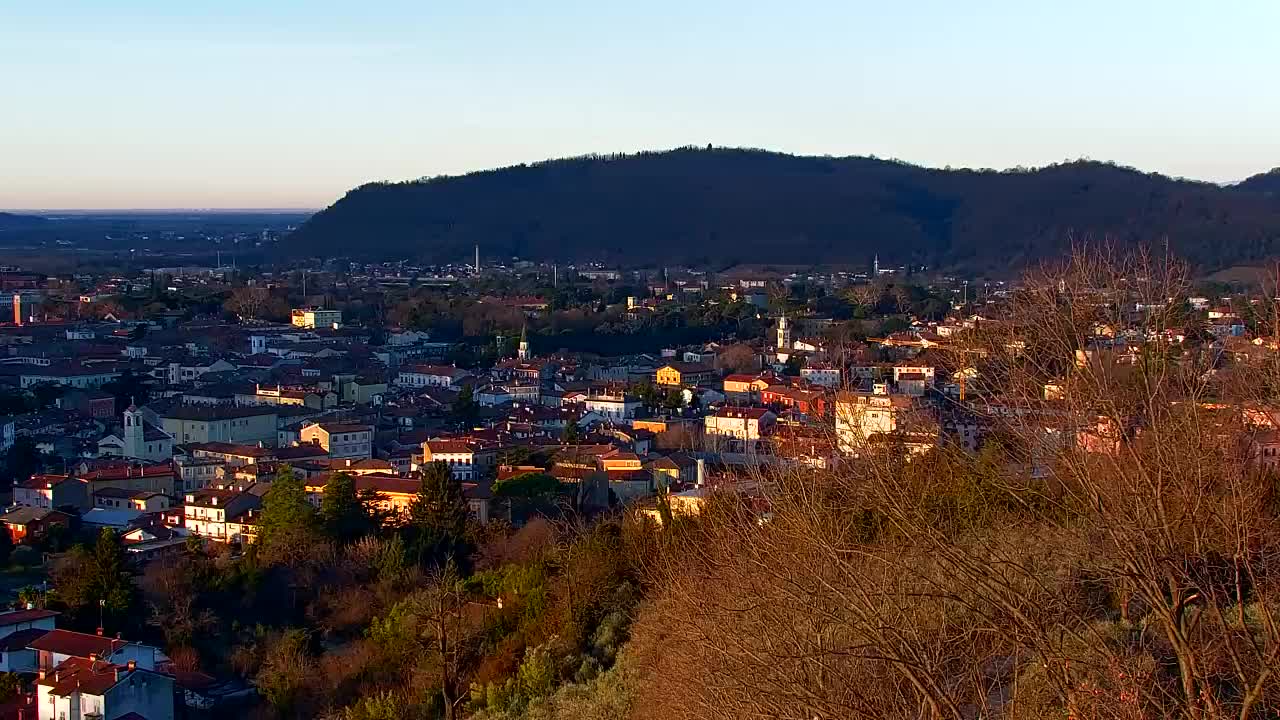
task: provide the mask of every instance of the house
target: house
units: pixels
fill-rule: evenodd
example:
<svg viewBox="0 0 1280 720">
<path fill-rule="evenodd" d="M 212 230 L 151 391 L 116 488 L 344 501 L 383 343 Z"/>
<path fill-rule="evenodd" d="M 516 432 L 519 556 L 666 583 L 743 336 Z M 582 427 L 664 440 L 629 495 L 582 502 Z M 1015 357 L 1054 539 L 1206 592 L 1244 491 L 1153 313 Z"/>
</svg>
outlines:
<svg viewBox="0 0 1280 720">
<path fill-rule="evenodd" d="M 891 434 L 897 432 L 903 420 L 903 415 L 913 407 L 912 399 L 904 396 L 861 392 L 842 392 L 837 395 L 834 405 L 837 442 L 840 452 L 853 453 L 874 434 Z"/>
<path fill-rule="evenodd" d="M 752 399 L 758 397 L 759 393 L 771 384 L 768 380 L 754 375 L 746 374 L 730 374 L 724 378 L 722 388 L 726 396 L 741 399 L 745 398 Z"/>
<path fill-rule="evenodd" d="M 89 508 L 89 493 L 86 482 L 78 478 L 58 475 L 33 475 L 30 479 L 14 486 L 14 504 L 27 507 L 51 509 L 68 508 L 81 510 Z"/>
<path fill-rule="evenodd" d="M 304 444 L 314 444 L 325 449 L 332 459 L 366 459 L 372 457 L 372 443 L 373 429 L 371 425 L 342 423 L 311 423 L 303 426 L 299 439 Z"/>
<path fill-rule="evenodd" d="M 763 438 L 765 432 L 776 421 L 776 415 L 766 408 L 752 407 L 724 407 L 704 418 L 704 432 L 710 438 L 720 438 L 740 442 L 744 448 L 750 448 Z"/>
<path fill-rule="evenodd" d="M 333 328 L 341 327 L 343 313 L 339 310 L 331 310 L 316 308 L 294 308 L 291 314 L 291 322 L 293 326 L 304 329 Z"/>
<path fill-rule="evenodd" d="M 765 405 L 778 408 L 792 409 L 805 415 L 820 415 L 824 413 L 826 402 L 826 395 L 821 391 L 778 385 L 772 385 L 761 392 L 761 402 Z"/>
<path fill-rule="evenodd" d="M 119 509 L 130 508 L 129 500 L 134 494 L 133 492 L 122 488 L 114 487 L 104 487 L 92 493 L 92 506 L 96 508 Z"/>
<path fill-rule="evenodd" d="M 145 420 L 143 412 L 132 405 L 123 412 L 123 432 L 110 434 L 98 441 L 98 456 L 122 457 L 153 462 L 172 459 L 173 453 L 173 436 Z"/>
<path fill-rule="evenodd" d="M 658 368 L 655 374 L 655 380 L 658 385 L 669 386 L 696 385 L 714 378 L 716 374 L 714 368 L 700 363 L 672 362 Z"/>
<path fill-rule="evenodd" d="M 89 495 L 105 487 L 120 487 L 134 492 L 149 491 L 173 494 L 175 479 L 172 461 L 149 463 L 126 461 L 85 461 L 75 468 L 75 476 L 84 481 Z"/>
<path fill-rule="evenodd" d="M 55 620 L 59 613 L 42 609 L 25 609 L 0 612 L 0 672 L 34 673 L 37 669 L 37 652 L 29 648 L 29 644 L 55 628 Z"/>
<path fill-rule="evenodd" d="M 140 491 L 132 495 L 129 499 L 129 508 L 146 513 L 160 512 L 171 508 L 171 498 L 167 494 L 151 491 Z"/>
<path fill-rule="evenodd" d="M 12 543 L 16 545 L 26 541 L 35 541 L 47 533 L 49 529 L 55 526 L 67 527 L 70 523 L 71 516 L 58 510 L 45 508 L 21 506 L 0 515 L 0 522 L 9 534 Z"/>
<path fill-rule="evenodd" d="M 483 449 L 473 443 L 461 440 L 435 439 L 423 442 L 423 465 L 434 462 L 443 462 L 449 466 L 454 477 L 463 482 L 477 481 L 486 469 L 493 466 L 497 455 L 494 451 Z"/>
<path fill-rule="evenodd" d="M 203 489 L 186 494 L 183 515 L 184 525 L 192 534 L 218 542 L 242 542 L 245 538 L 233 532 L 236 528 L 228 528 L 228 520 L 237 518 L 248 510 L 261 508 L 261 498 L 252 493 L 221 489 Z"/>
<path fill-rule="evenodd" d="M 395 381 L 396 385 L 413 388 L 436 387 L 451 389 L 458 388 L 473 381 L 475 377 L 469 372 L 455 367 L 430 365 L 411 365 L 400 370 Z"/>
<path fill-rule="evenodd" d="M 247 464 L 267 461 L 275 458 L 275 451 L 256 445 L 238 444 L 223 442 L 203 442 L 185 446 L 186 451 L 190 457 L 196 460 L 212 460 L 219 461 L 226 466 L 232 468 Z"/>
<path fill-rule="evenodd" d="M 30 648 L 38 652 L 37 666 L 51 675 L 56 668 L 68 660 L 95 660 L 114 663 L 133 663 L 140 669 L 154 670 L 164 656 L 155 647 L 102 635 L 94 635 L 62 629 L 54 629 L 30 644 Z"/>
<path fill-rule="evenodd" d="M 174 681 L 172 677 L 140 667 L 135 661 L 119 664 L 104 660 L 95 654 L 88 659 L 72 658 L 48 670 L 42 671 L 37 682 L 37 705 L 40 720 L 65 720 L 73 718 L 172 720 L 175 713 Z"/>
<path fill-rule="evenodd" d="M 181 493 L 185 493 L 209 486 L 219 475 L 219 471 L 225 467 L 225 462 L 221 459 L 210 457 L 177 456 L 173 462 L 178 475 L 175 490 Z"/>
<path fill-rule="evenodd" d="M 813 384 L 828 388 L 838 388 L 842 381 L 840 368 L 829 364 L 812 363 L 800 369 L 800 377 Z"/>
<path fill-rule="evenodd" d="M 166 369 L 166 380 L 171 385 L 176 385 L 190 383 L 209 373 L 228 372 L 237 370 L 237 366 L 225 360 L 216 359 L 211 361 L 184 361 L 168 363 Z"/>
<path fill-rule="evenodd" d="M 341 401 L 348 404 L 361 405 L 375 403 L 381 396 L 385 395 L 388 389 L 387 383 L 379 379 L 364 377 L 358 377 L 341 384 Z"/>
<path fill-rule="evenodd" d="M 634 418 L 643 404 L 639 399 L 621 392 L 610 392 L 606 391 L 599 394 L 590 394 L 585 397 L 583 404 L 586 411 L 597 413 L 607 419 L 616 421 L 626 419 Z"/>
</svg>

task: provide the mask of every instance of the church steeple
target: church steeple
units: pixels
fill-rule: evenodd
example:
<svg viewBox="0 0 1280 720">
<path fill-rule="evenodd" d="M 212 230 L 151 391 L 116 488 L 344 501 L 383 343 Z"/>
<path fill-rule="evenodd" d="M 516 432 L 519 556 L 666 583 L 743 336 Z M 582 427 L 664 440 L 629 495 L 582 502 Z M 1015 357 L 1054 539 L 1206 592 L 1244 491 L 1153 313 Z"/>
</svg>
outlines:
<svg viewBox="0 0 1280 720">
<path fill-rule="evenodd" d="M 518 347 L 518 359 L 522 361 L 527 361 L 529 358 L 529 347 L 527 339 L 527 326 L 523 326 L 522 329 Z"/>
</svg>

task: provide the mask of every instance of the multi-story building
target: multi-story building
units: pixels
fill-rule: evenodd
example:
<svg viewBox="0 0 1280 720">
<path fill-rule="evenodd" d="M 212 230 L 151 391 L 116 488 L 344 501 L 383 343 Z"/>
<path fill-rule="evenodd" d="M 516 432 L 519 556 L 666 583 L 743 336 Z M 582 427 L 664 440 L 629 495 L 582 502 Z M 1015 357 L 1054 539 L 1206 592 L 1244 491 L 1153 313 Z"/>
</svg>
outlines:
<svg viewBox="0 0 1280 720">
<path fill-rule="evenodd" d="M 340 327 L 342 322 L 342 312 L 338 310 L 329 310 L 317 308 L 298 308 L 292 310 L 291 322 L 293 326 L 305 329 L 330 328 Z"/>
<path fill-rule="evenodd" d="M 829 388 L 838 388 L 842 381 L 840 369 L 832 365 L 815 363 L 801 368 L 800 373 L 801 377 L 811 383 Z"/>
<path fill-rule="evenodd" d="M 245 538 L 228 526 L 229 521 L 238 527 L 241 523 L 237 520 L 245 513 L 261 506 L 261 498 L 251 493 L 220 489 L 204 489 L 186 493 L 183 514 L 184 525 L 192 534 L 218 542 L 242 542 Z"/>
<path fill-rule="evenodd" d="M 431 365 L 411 365 L 400 370 L 397 375 L 395 383 L 400 386 L 413 388 L 424 387 L 439 387 L 449 389 L 455 389 L 474 380 L 474 376 L 467 371 L 455 367 Z"/>
<path fill-rule="evenodd" d="M 179 443 L 202 443 L 215 442 L 276 445 L 279 416 L 275 409 L 268 406 L 230 406 L 191 404 L 180 404 L 169 410 L 158 413 L 161 427 Z"/>
<path fill-rule="evenodd" d="M 482 448 L 473 443 L 462 440 L 448 439 L 433 439 L 423 443 L 423 464 L 442 462 L 449 466 L 454 477 L 464 483 L 480 479 L 486 470 L 494 465 L 496 454 L 492 449 Z"/>
<path fill-rule="evenodd" d="M 840 392 L 834 402 L 837 443 L 840 452 L 853 453 L 874 435 L 895 433 L 899 430 L 903 414 L 913 406 L 909 397 L 881 393 L 851 392 Z"/>
<path fill-rule="evenodd" d="M 712 367 L 698 363 L 672 362 L 658 368 L 655 373 L 655 380 L 658 385 L 670 386 L 694 385 L 715 378 L 716 372 Z"/>
<path fill-rule="evenodd" d="M 372 443 L 373 429 L 371 425 L 336 423 L 311 423 L 303 427 L 300 434 L 300 439 L 303 444 L 315 444 L 325 449 L 333 459 L 364 459 L 372 457 Z"/>
<path fill-rule="evenodd" d="M 613 393 L 608 392 L 588 395 L 583 401 L 586 412 L 595 412 L 611 420 L 617 420 L 634 418 L 642 405 L 639 399 L 620 392 Z"/>
<path fill-rule="evenodd" d="M 724 407 L 704 418 L 704 432 L 710 438 L 719 438 L 740 442 L 746 448 L 752 447 L 762 439 L 766 430 L 773 425 L 777 415 L 765 408 L 753 407 Z"/>
<path fill-rule="evenodd" d="M 16 505 L 31 507 L 53 509 L 66 507 L 83 510 L 89 508 L 89 492 L 85 480 L 61 475 L 34 475 L 27 480 L 16 485 L 13 490 L 13 500 Z"/>
</svg>

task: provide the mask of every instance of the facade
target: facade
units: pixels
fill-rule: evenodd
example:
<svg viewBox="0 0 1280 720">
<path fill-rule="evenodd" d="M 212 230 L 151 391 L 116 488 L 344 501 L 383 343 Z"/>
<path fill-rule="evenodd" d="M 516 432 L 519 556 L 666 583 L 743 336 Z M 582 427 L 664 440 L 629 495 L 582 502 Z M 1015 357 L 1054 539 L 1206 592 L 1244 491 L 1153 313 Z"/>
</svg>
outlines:
<svg viewBox="0 0 1280 720">
<path fill-rule="evenodd" d="M 325 449 L 333 459 L 351 459 L 355 460 L 371 458 L 373 430 L 372 426 L 360 424 L 314 423 L 303 426 L 299 437 L 303 444 L 315 444 Z"/>
<path fill-rule="evenodd" d="M 29 479 L 15 486 L 13 500 L 15 504 L 27 507 L 50 509 L 64 508 L 89 509 L 89 493 L 86 482 L 81 479 L 57 475 L 34 475 Z"/>
<path fill-rule="evenodd" d="M 43 670 L 37 684 L 37 706 L 40 720 L 88 720 L 92 718 L 145 718 L 149 720 L 173 720 L 175 712 L 174 680 L 170 676 L 141 668 L 135 660 L 120 665 L 96 657 L 87 659 L 71 658 L 50 670 Z"/>
<path fill-rule="evenodd" d="M 219 471 L 226 466 L 224 461 L 216 458 L 179 456 L 174 459 L 174 465 L 177 476 L 175 490 L 184 494 L 196 490 L 202 489 L 212 484 L 219 476 Z"/>
<path fill-rule="evenodd" d="M 902 420 L 901 415 L 913 405 L 909 398 L 876 393 L 852 392 L 838 393 L 835 403 L 835 419 L 838 448 L 842 453 L 852 453 L 873 435 L 896 433 Z"/>
<path fill-rule="evenodd" d="M 180 444 L 216 442 L 276 445 L 279 417 L 277 412 L 269 407 L 237 407 L 184 404 L 159 414 L 161 427 Z"/>
<path fill-rule="evenodd" d="M 291 320 L 293 326 L 304 329 L 331 328 L 340 327 L 342 322 L 342 313 L 338 310 L 328 310 L 316 308 L 299 308 L 292 311 Z"/>
<path fill-rule="evenodd" d="M 589 395 L 583 402 L 587 412 L 595 412 L 610 420 L 618 420 L 634 418 L 642 405 L 640 399 L 620 393 L 612 394 Z"/>
<path fill-rule="evenodd" d="M 403 387 L 417 388 L 426 387 L 437 387 L 449 389 L 455 389 L 474 377 L 468 372 L 455 367 L 428 365 L 414 365 L 401 369 L 397 375 L 396 384 Z"/>
<path fill-rule="evenodd" d="M 725 407 L 704 418 L 704 431 L 708 436 L 732 439 L 752 444 L 762 439 L 765 431 L 776 421 L 776 415 L 765 408 L 747 407 Z"/>
<path fill-rule="evenodd" d="M 185 494 L 183 512 L 184 525 L 192 534 L 217 542 L 241 542 L 245 539 L 236 531 L 239 527 L 228 527 L 229 519 L 232 525 L 239 526 L 238 518 L 247 512 L 261 507 L 261 501 L 259 497 L 250 493 L 230 490 L 204 489 Z"/>
<path fill-rule="evenodd" d="M 496 454 L 491 450 L 485 450 L 465 441 L 457 440 L 429 440 L 423 443 L 423 464 L 435 462 L 444 462 L 450 467 L 453 477 L 463 482 L 470 482 L 480 479 L 486 470 L 494 465 Z"/>
<path fill-rule="evenodd" d="M 828 388 L 838 388 L 841 384 L 842 379 L 840 369 L 836 367 L 827 365 L 814 365 L 801 368 L 800 373 L 801 377 L 811 383 Z"/>
<path fill-rule="evenodd" d="M 655 374 L 655 380 L 658 385 L 668 386 L 695 385 L 714 378 L 716 373 L 712 367 L 698 363 L 674 362 L 658 368 Z"/>
</svg>

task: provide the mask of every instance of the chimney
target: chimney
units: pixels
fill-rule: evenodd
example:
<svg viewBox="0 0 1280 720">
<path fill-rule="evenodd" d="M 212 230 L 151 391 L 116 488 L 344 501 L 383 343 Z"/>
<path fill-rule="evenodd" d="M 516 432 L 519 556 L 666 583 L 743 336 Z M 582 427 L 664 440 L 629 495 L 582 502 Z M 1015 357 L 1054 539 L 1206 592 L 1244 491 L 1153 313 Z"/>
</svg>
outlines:
<svg viewBox="0 0 1280 720">
<path fill-rule="evenodd" d="M 94 663 L 98 660 L 98 656 L 97 653 L 90 653 L 89 656 L 89 660 L 91 664 Z"/>
<path fill-rule="evenodd" d="M 40 668 L 38 671 L 38 680 L 45 680 L 47 676 L 47 670 L 44 668 Z"/>
<path fill-rule="evenodd" d="M 104 632 L 105 632 L 103 627 L 100 626 L 96 628 L 96 635 L 100 637 L 104 636 Z"/>
<path fill-rule="evenodd" d="M 120 678 L 120 669 L 118 665 L 113 668 L 114 672 L 114 682 L 118 682 Z"/>
<path fill-rule="evenodd" d="M 127 667 L 128 671 L 132 672 L 137 669 L 137 664 L 136 660 L 129 660 L 127 663 Z"/>
</svg>

